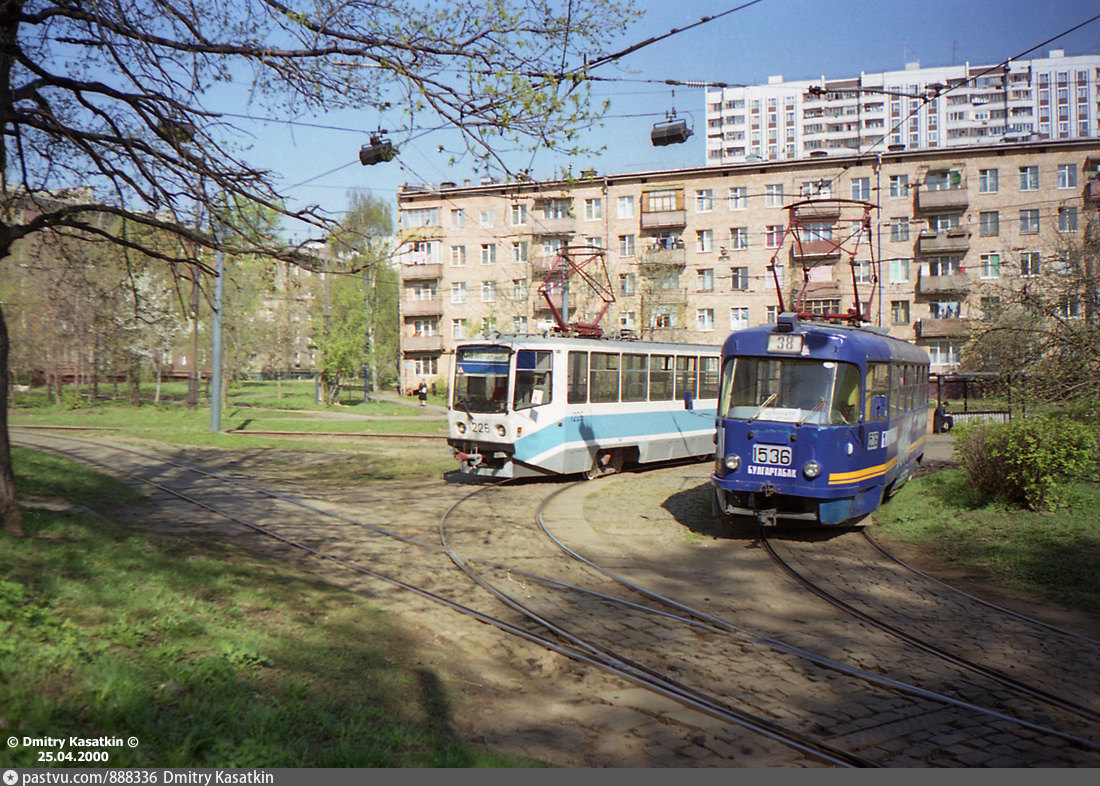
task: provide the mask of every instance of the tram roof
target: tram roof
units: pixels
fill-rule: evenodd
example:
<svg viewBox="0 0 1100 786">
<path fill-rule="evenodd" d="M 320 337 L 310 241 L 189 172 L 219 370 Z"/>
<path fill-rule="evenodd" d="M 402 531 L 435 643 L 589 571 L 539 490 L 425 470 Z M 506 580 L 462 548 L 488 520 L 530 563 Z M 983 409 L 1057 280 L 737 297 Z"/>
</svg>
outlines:
<svg viewBox="0 0 1100 786">
<path fill-rule="evenodd" d="M 500 334 L 478 340 L 466 340 L 456 346 L 456 351 L 466 346 L 484 346 L 501 345 L 516 348 L 540 348 L 550 347 L 570 349 L 584 349 L 598 351 L 616 350 L 655 353 L 666 352 L 690 354 L 708 353 L 719 354 L 722 348 L 721 343 L 708 344 L 648 341 L 637 339 L 606 337 L 572 337 L 555 335 L 521 334 Z"/>
<path fill-rule="evenodd" d="M 738 331 L 730 335 L 723 344 L 723 355 L 733 354 L 767 356 L 767 335 L 779 332 L 787 332 L 823 336 L 834 339 L 838 342 L 837 360 L 854 359 L 852 355 L 864 358 L 901 360 L 917 363 L 928 363 L 928 355 L 923 349 L 907 341 L 892 336 L 877 327 L 859 327 L 812 321 L 806 322 L 796 319 L 791 315 L 781 315 L 779 323 L 763 325 Z M 814 357 L 822 357 L 816 352 Z"/>
</svg>

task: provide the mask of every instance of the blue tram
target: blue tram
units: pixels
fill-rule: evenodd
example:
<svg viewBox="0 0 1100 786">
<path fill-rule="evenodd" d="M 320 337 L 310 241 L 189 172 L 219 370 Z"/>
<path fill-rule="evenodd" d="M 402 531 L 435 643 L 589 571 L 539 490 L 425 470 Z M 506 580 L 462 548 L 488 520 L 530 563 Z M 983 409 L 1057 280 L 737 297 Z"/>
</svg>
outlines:
<svg viewBox="0 0 1100 786">
<path fill-rule="evenodd" d="M 784 518 L 828 525 L 845 524 L 871 513 L 909 479 L 923 455 L 927 424 L 929 357 L 922 349 L 875 329 L 800 321 L 794 313 L 784 313 L 776 323 L 735 332 L 724 342 L 717 422 L 715 471 L 712 477 L 716 513 L 754 516 L 767 525 Z"/>
<path fill-rule="evenodd" d="M 501 478 L 548 476 L 581 473 L 591 478 L 619 471 L 625 464 L 710 456 L 713 450 L 713 430 L 719 378 L 719 350 L 714 346 L 597 338 L 550 336 L 499 336 L 456 346 L 448 421 L 448 440 L 464 474 Z"/>
</svg>

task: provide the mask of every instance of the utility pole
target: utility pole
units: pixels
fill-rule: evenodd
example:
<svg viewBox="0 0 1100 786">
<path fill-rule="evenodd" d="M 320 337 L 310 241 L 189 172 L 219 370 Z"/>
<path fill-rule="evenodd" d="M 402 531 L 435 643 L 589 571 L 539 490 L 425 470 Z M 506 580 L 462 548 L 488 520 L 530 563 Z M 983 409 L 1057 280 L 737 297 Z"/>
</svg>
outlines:
<svg viewBox="0 0 1100 786">
<path fill-rule="evenodd" d="M 216 433 L 221 431 L 223 372 L 223 303 L 225 268 L 225 252 L 219 247 L 216 253 L 217 275 L 215 285 L 215 299 L 213 316 L 212 337 L 211 405 L 210 422 L 210 430 Z M 216 240 L 220 246 L 223 234 L 221 225 L 216 216 L 214 232 Z"/>
<path fill-rule="evenodd" d="M 372 330 L 372 314 L 370 301 L 372 288 L 372 265 L 368 264 L 364 269 L 364 302 L 365 324 L 365 350 L 363 396 L 364 403 L 369 403 L 373 377 L 373 370 L 372 357 L 373 353 Z"/>
</svg>

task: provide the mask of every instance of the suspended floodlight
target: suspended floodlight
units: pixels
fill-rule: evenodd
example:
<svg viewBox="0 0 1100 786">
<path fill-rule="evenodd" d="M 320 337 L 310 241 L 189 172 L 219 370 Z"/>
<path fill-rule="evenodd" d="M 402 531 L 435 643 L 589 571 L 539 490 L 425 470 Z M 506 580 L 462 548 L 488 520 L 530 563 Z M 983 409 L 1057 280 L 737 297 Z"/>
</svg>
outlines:
<svg viewBox="0 0 1100 786">
<path fill-rule="evenodd" d="M 666 115 L 666 121 L 654 124 L 651 134 L 651 142 L 653 146 L 663 146 L 684 143 L 693 133 L 686 120 L 678 119 L 674 106 Z M 672 95 L 673 103 L 675 98 L 675 93 L 673 90 Z"/>
<path fill-rule="evenodd" d="M 665 122 L 655 124 L 651 132 L 651 141 L 653 146 L 663 146 L 685 142 L 692 134 L 692 130 L 688 127 L 687 120 L 669 120 Z"/>
<path fill-rule="evenodd" d="M 359 154 L 359 159 L 362 165 L 366 166 L 391 161 L 397 154 L 397 150 L 388 139 L 382 139 L 380 135 L 372 135 L 370 144 L 362 147 Z"/>
</svg>

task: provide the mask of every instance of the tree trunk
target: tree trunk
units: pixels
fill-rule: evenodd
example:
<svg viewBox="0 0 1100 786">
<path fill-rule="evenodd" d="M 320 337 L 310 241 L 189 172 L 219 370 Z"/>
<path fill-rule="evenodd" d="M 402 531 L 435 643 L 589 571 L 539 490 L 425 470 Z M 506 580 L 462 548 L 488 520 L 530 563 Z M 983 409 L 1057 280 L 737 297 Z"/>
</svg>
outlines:
<svg viewBox="0 0 1100 786">
<path fill-rule="evenodd" d="M 8 431 L 8 389 L 7 380 L 8 376 L 9 344 L 8 333 L 2 306 L 0 306 L 0 372 L 3 376 L 3 382 L 0 386 L 0 527 L 6 533 L 19 537 L 25 537 L 23 518 L 17 502 L 14 476 L 11 459 Z"/>
</svg>

